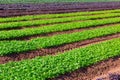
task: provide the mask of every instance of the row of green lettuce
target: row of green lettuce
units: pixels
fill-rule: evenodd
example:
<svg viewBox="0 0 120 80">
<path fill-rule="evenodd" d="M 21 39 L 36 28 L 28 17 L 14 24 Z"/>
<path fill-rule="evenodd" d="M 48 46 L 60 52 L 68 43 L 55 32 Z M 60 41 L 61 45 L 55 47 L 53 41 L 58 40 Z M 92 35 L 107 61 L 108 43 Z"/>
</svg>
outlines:
<svg viewBox="0 0 120 80">
<path fill-rule="evenodd" d="M 19 38 L 30 36 L 34 36 L 35 35 L 49 33 L 58 31 L 62 31 L 76 29 L 86 28 L 93 27 L 101 26 L 102 27 L 101 25 L 111 24 L 120 23 L 120 18 L 109 18 L 107 19 L 93 20 L 86 21 L 82 22 L 74 22 L 63 24 L 58 24 L 46 26 L 34 28 L 29 28 L 18 30 L 3 31 L 0 31 L 0 40 L 5 40 Z"/>
<path fill-rule="evenodd" d="M 73 17 L 59 18 L 44 20 L 38 20 L 28 21 L 16 22 L 4 23 L 0 24 L 0 28 L 1 30 L 4 29 L 21 28 L 24 27 L 39 26 L 42 25 L 40 26 L 51 24 L 63 23 L 70 22 L 75 21 L 73 22 L 78 21 L 83 21 L 87 20 L 100 19 L 107 18 L 116 17 L 120 17 L 120 14 L 118 13 L 113 13 L 109 14 L 104 14 L 92 16 L 77 16 Z"/>
<path fill-rule="evenodd" d="M 120 25 L 115 25 L 113 26 L 105 27 L 93 29 L 91 30 L 87 30 L 80 32 L 71 33 L 67 34 L 60 34 L 52 36 L 47 37 L 35 38 L 28 41 L 18 41 L 14 40 L 10 41 L 0 41 L 0 56 L 11 54 L 15 53 L 18 54 L 22 52 L 26 52 L 28 51 L 35 50 L 43 48 L 53 47 L 54 46 L 58 46 L 66 44 L 75 42 L 82 41 L 95 38 L 98 37 L 99 37 L 115 34 L 120 33 Z"/>
<path fill-rule="evenodd" d="M 112 57 L 119 56 L 120 54 L 120 39 L 114 39 L 112 40 L 103 42 L 96 44 L 90 45 L 86 47 L 74 49 L 70 51 L 64 52 L 63 54 L 59 54 L 55 56 L 49 56 L 39 57 L 29 60 L 23 60 L 19 62 L 12 62 L 5 64 L 1 64 L 0 67 L 0 79 L 3 80 L 47 80 L 48 78 L 52 78 L 60 75 L 61 74 L 65 74 L 63 73 L 74 71 L 74 70 L 89 66 L 96 63 L 101 61 L 104 60 L 108 59 Z"/>
<path fill-rule="evenodd" d="M 4 18 L 0 18 L 0 23 L 9 22 L 23 21 L 26 21 L 38 19 L 46 19 L 50 18 L 48 19 L 52 18 L 56 18 L 67 17 L 80 16 L 92 15 L 99 14 L 113 13 L 119 13 L 120 11 L 119 9 L 115 9 L 117 10 L 111 10 L 99 11 L 85 12 L 81 12 L 67 13 L 57 14 L 53 14 L 39 15 L 34 15 L 20 16 L 14 17 Z"/>
</svg>

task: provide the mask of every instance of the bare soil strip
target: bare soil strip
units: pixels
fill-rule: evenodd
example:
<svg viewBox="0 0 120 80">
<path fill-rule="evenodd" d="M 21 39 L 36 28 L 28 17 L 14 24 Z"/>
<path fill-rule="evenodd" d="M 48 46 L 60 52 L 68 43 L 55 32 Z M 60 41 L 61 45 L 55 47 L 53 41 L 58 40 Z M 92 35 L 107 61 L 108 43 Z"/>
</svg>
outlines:
<svg viewBox="0 0 120 80">
<path fill-rule="evenodd" d="M 4 56 L 0 56 L 0 64 L 2 64 L 6 63 L 10 61 L 19 61 L 25 59 L 31 59 L 36 57 L 39 56 L 54 55 L 58 54 L 59 53 L 64 53 L 62 52 L 66 51 L 76 48 L 88 46 L 88 45 L 98 43 L 106 40 L 110 40 L 114 38 L 120 38 L 120 33 L 112 35 L 96 38 L 92 39 L 78 42 L 71 43 L 69 44 L 65 44 L 60 46 L 47 48 L 41 49 L 39 50 L 26 52 L 17 54 L 18 53 Z"/>
<path fill-rule="evenodd" d="M 101 75 L 94 78 L 92 79 L 95 80 L 99 79 L 106 80 L 120 80 L 120 65 L 118 62 L 119 65 L 117 65 L 113 68 L 112 68 L 106 73 Z M 120 61 L 120 56 L 119 59 Z"/>
<path fill-rule="evenodd" d="M 12 10 L 35 10 L 40 9 L 45 10 L 49 10 L 64 9 L 73 9 L 77 7 L 78 8 L 84 9 L 85 8 L 92 7 L 93 9 L 94 6 L 101 7 L 106 7 L 107 4 L 107 7 L 115 6 L 119 6 L 120 2 L 99 2 L 101 3 L 97 2 L 83 2 L 85 3 L 81 2 L 70 2 L 72 3 L 68 2 L 69 3 L 65 2 L 67 3 L 45 3 L 41 4 L 43 3 L 39 4 L 40 3 L 36 4 L 0 4 L 0 9 L 3 10 L 9 10 L 7 9 Z"/>
<path fill-rule="evenodd" d="M 14 38 L 4 39 L 2 40 L 21 40 L 19 41 L 24 40 L 30 40 L 35 38 L 46 37 L 52 36 L 60 34 L 68 34 L 76 32 L 81 32 L 86 30 L 90 30 L 98 28 L 102 28 L 112 26 L 113 26 L 117 25 L 115 26 L 120 25 L 120 23 L 115 23 L 117 24 L 108 24 L 99 26 L 86 28 L 74 29 L 62 31 L 59 31 L 47 33 L 34 35 L 30 36 L 18 37 Z M 0 41 L 1 41 L 1 40 L 0 39 Z"/>
<path fill-rule="evenodd" d="M 28 11 L 24 10 L 26 11 L 16 12 L 16 10 L 11 10 L 13 11 L 9 10 L 7 11 L 5 10 L 1 11 L 0 16 L 1 17 L 10 17 L 17 16 L 30 15 L 44 14 L 49 14 L 62 13 L 66 13 L 75 12 L 88 11 L 96 11 L 107 10 L 120 9 L 120 7 L 118 8 L 114 7 L 116 8 L 98 8 L 94 9 L 96 8 L 86 9 L 79 9 L 67 10 L 63 10 L 49 11 L 39 11 L 41 10 L 37 11 L 39 10 L 33 11 Z M 4 13 L 6 14 L 3 14 Z"/>
<path fill-rule="evenodd" d="M 59 13 L 73 12 L 84 11 L 90 11 L 101 10 L 116 9 L 120 9 L 120 2 L 103 2 L 105 3 L 101 2 L 102 3 L 96 2 L 92 2 L 94 3 L 54 3 L 38 4 L 0 4 L 0 17 L 16 16 L 27 15 L 40 14 L 44 14 Z"/>
<path fill-rule="evenodd" d="M 119 80 L 120 78 L 120 71 L 119 73 L 120 69 L 120 56 L 116 56 L 118 57 L 110 58 L 110 59 L 98 62 L 98 63 L 88 67 L 79 69 L 69 73 L 67 73 L 63 75 L 61 75 L 55 78 L 51 79 L 48 80 Z"/>
</svg>

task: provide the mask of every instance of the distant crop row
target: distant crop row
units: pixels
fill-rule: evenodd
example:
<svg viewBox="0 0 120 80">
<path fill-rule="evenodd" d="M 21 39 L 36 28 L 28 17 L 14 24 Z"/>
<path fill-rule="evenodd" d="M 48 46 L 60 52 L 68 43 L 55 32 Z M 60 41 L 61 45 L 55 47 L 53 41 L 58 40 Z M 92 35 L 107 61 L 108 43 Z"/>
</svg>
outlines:
<svg viewBox="0 0 120 80">
<path fill-rule="evenodd" d="M 34 59 L 30 60 L 25 60 L 18 62 L 13 62 L 1 65 L 0 66 L 0 79 L 3 80 L 10 80 L 8 79 L 15 80 L 45 80 L 49 78 L 52 78 L 61 74 L 65 74 L 64 73 L 73 71 L 80 68 L 86 67 L 90 65 L 94 64 L 102 60 L 105 60 L 111 57 L 114 57 L 120 55 L 120 49 L 119 47 L 120 43 L 120 39 L 112 39 L 114 40 L 107 41 L 100 43 L 92 45 L 86 46 L 88 47 L 74 49 L 70 51 L 64 52 L 64 54 L 59 54 L 55 56 L 52 56 L 38 57 Z"/>
<path fill-rule="evenodd" d="M 0 24 L 0 29 L 4 29 L 17 28 L 26 27 L 35 26 L 44 25 L 51 24 L 62 23 L 76 21 L 84 20 L 99 19 L 107 18 L 116 17 L 120 17 L 120 14 L 118 13 L 112 13 L 110 14 L 105 14 L 93 16 L 78 16 L 74 17 L 62 18 L 58 18 L 46 20 L 38 20 L 30 21 L 16 22 L 6 23 Z"/>
<path fill-rule="evenodd" d="M 95 15 L 101 14 L 114 13 L 120 13 L 120 12 L 119 8 L 118 10 L 111 10 L 101 11 L 87 12 L 79 12 L 71 13 L 57 14 L 53 14 L 39 15 L 34 15 L 24 16 L 16 17 L 4 18 L 0 18 L 0 23 L 7 22 L 11 22 L 22 21 L 26 21 L 38 19 L 46 19 L 51 18 L 49 19 L 53 18 L 57 18 L 66 17 L 81 16 L 93 15 L 97 14 Z"/>
<path fill-rule="evenodd" d="M 41 48 L 45 48 L 49 47 L 62 45 L 65 44 L 74 42 L 81 41 L 94 38 L 98 37 L 105 36 L 113 34 L 118 33 L 120 32 L 120 25 L 115 25 L 117 26 L 111 26 L 102 28 L 98 28 L 96 29 L 83 31 L 81 32 L 77 32 L 69 34 L 62 34 L 56 35 L 49 37 L 45 37 L 32 39 L 29 41 L 0 41 L 0 54 L 1 56 L 14 53 L 18 53 L 26 51 L 36 50 Z"/>
<path fill-rule="evenodd" d="M 4 31 L 0 31 L 0 40 L 11 39 L 23 37 L 36 35 L 39 34 L 50 33 L 51 32 L 62 31 L 75 29 L 94 27 L 103 25 L 108 24 L 119 23 L 120 22 L 120 18 L 111 18 L 107 19 L 97 20 L 92 20 L 81 22 L 74 22 L 63 24 L 59 24 L 47 26 L 40 27 L 34 28 L 28 28 L 20 30 L 16 30 Z"/>
</svg>

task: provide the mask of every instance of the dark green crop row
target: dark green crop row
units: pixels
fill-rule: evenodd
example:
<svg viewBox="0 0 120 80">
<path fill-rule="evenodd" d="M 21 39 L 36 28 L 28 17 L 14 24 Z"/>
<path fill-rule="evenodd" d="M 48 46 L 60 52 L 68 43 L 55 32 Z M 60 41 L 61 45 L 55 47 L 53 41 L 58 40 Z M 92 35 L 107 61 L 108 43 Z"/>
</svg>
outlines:
<svg viewBox="0 0 120 80">
<path fill-rule="evenodd" d="M 0 79 L 3 80 L 47 80 L 48 78 L 52 78 L 64 73 L 73 71 L 77 69 L 92 65 L 102 60 L 105 60 L 111 57 L 119 56 L 120 54 L 120 39 L 112 39 L 114 40 L 106 41 L 101 43 L 90 45 L 86 47 L 74 49 L 70 51 L 64 52 L 64 54 L 59 54 L 55 56 L 51 56 L 39 57 L 29 60 L 25 60 L 18 62 L 12 62 L 5 64 L 0 65 Z"/>
<path fill-rule="evenodd" d="M 12 39 L 16 38 L 20 37 L 18 38 L 23 37 L 30 36 L 34 35 L 47 33 L 59 31 L 72 30 L 70 29 L 83 28 L 94 27 L 102 25 L 116 23 L 120 22 L 120 18 L 110 18 L 108 19 L 96 20 L 92 20 L 81 22 L 74 22 L 63 24 L 59 24 L 47 26 L 34 28 L 28 28 L 20 30 L 16 30 L 4 31 L 0 31 L 0 40 L 8 39 Z"/>
<path fill-rule="evenodd" d="M 45 37 L 32 39 L 29 41 L 0 41 L 0 54 L 1 56 L 14 53 L 18 53 L 26 51 L 36 50 L 41 48 L 45 48 L 49 47 L 62 45 L 65 44 L 74 42 L 81 41 L 89 39 L 92 39 L 98 37 L 105 36 L 113 34 L 118 33 L 120 32 L 120 25 L 116 25 L 118 26 L 113 26 L 101 28 L 94 29 L 92 30 L 88 30 L 80 32 L 73 33 L 69 34 L 61 34 L 48 37 Z"/>
<path fill-rule="evenodd" d="M 111 10 L 101 11 L 87 12 L 79 12 L 71 13 L 57 14 L 53 14 L 39 15 L 34 15 L 24 16 L 16 17 L 4 18 L 0 18 L 0 23 L 6 22 L 10 22 L 21 21 L 27 21 L 37 19 L 42 19 L 55 18 L 67 17 L 80 16 L 88 15 L 101 14 L 111 13 L 115 13 L 118 12 L 116 13 L 120 12 L 120 10 L 118 9 L 116 10 Z"/>
<path fill-rule="evenodd" d="M 44 20 L 40 20 L 28 21 L 18 22 L 4 23 L 0 24 L 0 29 L 5 29 L 10 28 L 8 29 L 13 28 L 17 28 L 26 27 L 35 26 L 44 25 L 51 24 L 62 23 L 76 21 L 84 20 L 99 19 L 107 18 L 116 17 L 120 17 L 120 14 L 118 13 L 113 13 L 109 14 L 105 14 L 93 16 L 79 16 L 73 17 L 63 18 L 59 18 Z"/>
</svg>

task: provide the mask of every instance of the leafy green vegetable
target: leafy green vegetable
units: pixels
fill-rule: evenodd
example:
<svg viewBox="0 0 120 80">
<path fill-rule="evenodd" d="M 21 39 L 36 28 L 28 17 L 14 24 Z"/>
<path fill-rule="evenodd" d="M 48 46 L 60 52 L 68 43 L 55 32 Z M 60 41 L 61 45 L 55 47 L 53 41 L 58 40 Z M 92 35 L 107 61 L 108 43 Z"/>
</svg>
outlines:
<svg viewBox="0 0 120 80">
<path fill-rule="evenodd" d="M 45 37 L 32 39 L 29 41 L 0 41 L 0 55 L 2 55 L 0 56 L 14 53 L 18 53 L 26 51 L 35 50 L 42 48 L 48 48 L 46 47 L 56 46 L 64 44 L 69 43 L 80 41 L 81 41 L 94 38 L 98 37 L 105 36 L 113 34 L 118 33 L 120 32 L 120 27 L 118 24 L 117 26 L 113 26 L 109 27 L 99 28 L 91 30 L 87 30 L 85 31 L 79 32 L 68 34 L 62 34 L 56 35 L 49 37 Z"/>
<path fill-rule="evenodd" d="M 8 79 L 15 80 L 46 80 L 46 79 L 54 77 L 64 73 L 73 71 L 79 68 L 80 68 L 84 67 L 89 66 L 102 60 L 105 60 L 111 57 L 117 56 L 120 55 L 120 46 L 119 48 L 120 43 L 120 39 L 112 39 L 114 40 L 107 41 L 100 43 L 92 45 L 86 46 L 88 47 L 74 49 L 70 51 L 64 52 L 64 54 L 59 54 L 55 56 L 38 57 L 30 60 L 25 60 L 18 62 L 11 62 L 6 64 L 0 65 L 0 79 L 3 80 L 10 80 Z"/>
<path fill-rule="evenodd" d="M 51 24 L 62 23 L 76 21 L 84 20 L 99 19 L 107 18 L 116 17 L 120 17 L 120 14 L 118 13 L 113 13 L 109 14 L 105 14 L 93 16 L 79 16 L 71 17 L 63 18 L 59 18 L 44 20 L 38 20 L 28 21 L 16 22 L 4 23 L 0 24 L 0 29 L 4 29 L 19 28 L 24 27 L 37 26 Z"/>
<path fill-rule="evenodd" d="M 25 21 L 39 19 L 46 19 L 51 18 L 49 19 L 54 18 L 58 18 L 67 17 L 80 16 L 90 15 L 94 15 L 97 14 L 95 15 L 99 14 L 103 14 L 107 13 L 111 14 L 112 13 L 116 13 L 120 12 L 120 10 L 118 9 L 114 10 L 110 10 L 100 11 L 96 11 L 92 12 L 94 11 L 90 12 L 79 12 L 69 13 L 57 14 L 53 14 L 39 15 L 34 15 L 22 16 L 14 17 L 4 18 L 0 18 L 0 21 L 1 23 L 6 22 L 10 22 L 21 21 Z"/>
<path fill-rule="evenodd" d="M 92 20 L 81 22 L 74 22 L 63 24 L 58 24 L 47 26 L 40 27 L 34 28 L 28 28 L 21 30 L 16 30 L 4 31 L 0 31 L 0 40 L 9 39 L 19 38 L 22 37 L 30 36 L 34 35 L 47 33 L 59 31 L 71 30 L 72 29 L 83 28 L 94 27 L 102 25 L 116 23 L 120 22 L 120 18 L 110 18 L 108 19 L 96 20 Z M 115 24 L 114 26 L 116 26 Z"/>
</svg>

